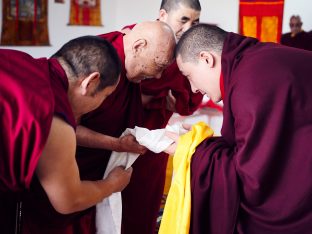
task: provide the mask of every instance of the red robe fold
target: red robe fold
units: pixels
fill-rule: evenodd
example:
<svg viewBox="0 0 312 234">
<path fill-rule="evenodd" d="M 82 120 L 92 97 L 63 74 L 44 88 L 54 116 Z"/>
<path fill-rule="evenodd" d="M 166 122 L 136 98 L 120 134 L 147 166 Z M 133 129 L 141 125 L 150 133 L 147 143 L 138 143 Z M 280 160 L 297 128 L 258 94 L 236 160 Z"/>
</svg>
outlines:
<svg viewBox="0 0 312 234">
<path fill-rule="evenodd" d="M 30 157 L 26 162 L 33 167 L 32 174 L 41 153 L 37 155 L 39 150 L 33 143 L 39 144 L 41 142 L 41 148 L 45 144 L 50 128 L 53 115 L 58 115 L 75 128 L 75 120 L 67 97 L 68 83 L 65 72 L 56 60 L 52 59 L 48 61 L 45 59 L 34 59 L 28 55 L 20 52 L 13 52 L 9 51 L 0 59 L 5 58 L 1 63 L 4 67 L 1 77 L 7 78 L 7 84 L 10 89 L 8 93 L 1 86 L 1 93 L 6 101 L 5 105 L 6 113 L 10 114 L 8 101 L 13 101 L 14 113 L 15 117 L 11 114 L 11 118 L 19 117 L 17 123 L 23 126 L 23 134 L 27 134 L 28 127 L 29 125 L 29 134 L 25 136 L 22 142 L 26 146 L 19 146 L 17 149 L 28 147 L 28 154 L 35 153 L 34 160 Z M 50 204 L 47 197 L 36 176 L 32 179 L 29 190 L 21 190 L 20 194 L 0 193 L 0 219 L 1 233 L 14 233 L 17 203 L 22 200 L 22 207 L 21 211 L 22 217 L 21 233 L 42 233 L 40 229 L 30 229 L 34 224 L 35 228 L 41 218 L 45 221 L 37 212 L 41 207 L 42 201 Z M 12 70 L 12 64 L 17 64 L 20 68 Z M 10 162 L 18 164 L 17 157 Z M 20 130 L 19 125 L 10 130 Z M 16 136 L 22 137 L 23 135 L 15 133 Z M 8 118 L 4 126 L 8 125 Z M 5 139 L 10 139 L 7 135 Z M 18 144 L 17 139 L 14 143 Z M 18 153 L 23 156 L 22 152 Z M 41 130 L 43 134 L 39 134 Z M 15 171 L 23 171 L 17 169 Z M 5 95 L 10 94 L 10 97 Z"/>
<path fill-rule="evenodd" d="M 151 234 L 155 233 L 156 224 L 164 189 L 166 174 L 166 170 L 168 155 L 164 153 L 155 154 L 149 151 L 138 158 L 133 165 L 133 171 L 130 183 L 122 193 L 123 200 L 122 234 L 139 234 L 137 233 Z M 176 112 L 182 115 L 190 115 L 197 109 L 201 102 L 203 97 L 200 93 L 192 93 L 190 85 L 186 77 L 182 75 L 177 66 L 175 61 L 163 73 L 160 79 L 150 79 L 141 81 L 141 90 L 143 94 L 154 97 L 149 104 L 144 107 L 144 127 L 151 129 L 165 128 L 173 112 L 166 109 L 166 98 L 170 89 L 176 100 Z M 134 25 L 128 26 L 131 29 Z"/>
<path fill-rule="evenodd" d="M 307 234 L 312 232 L 312 184 L 309 179 L 312 175 L 312 146 L 311 142 L 312 134 L 312 78 L 312 52 L 287 47 L 271 43 L 260 43 L 256 39 L 243 37 L 230 32 L 225 41 L 222 56 L 222 73 L 224 77 L 224 89 L 225 93 L 223 113 L 224 117 L 221 133 L 223 137 L 215 139 L 208 139 L 198 146 L 192 159 L 191 170 L 191 188 L 192 194 L 191 233 L 216 233 L 291 234 L 296 233 Z"/>
<path fill-rule="evenodd" d="M 0 71 L 1 81 L 0 90 L 1 116 L 0 167 L 0 191 L 21 191 L 29 187 L 31 181 L 39 158 L 47 139 L 53 115 L 54 102 L 48 74 L 48 65 L 45 59 L 35 59 L 24 53 L 11 50 L 0 50 Z"/>
</svg>

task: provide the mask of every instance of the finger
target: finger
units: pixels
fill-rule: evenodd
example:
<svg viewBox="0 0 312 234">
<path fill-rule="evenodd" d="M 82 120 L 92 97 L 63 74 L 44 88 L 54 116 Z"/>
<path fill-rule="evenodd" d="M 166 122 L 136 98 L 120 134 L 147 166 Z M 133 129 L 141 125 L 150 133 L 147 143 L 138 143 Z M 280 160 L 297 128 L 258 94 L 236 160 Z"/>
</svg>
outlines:
<svg viewBox="0 0 312 234">
<path fill-rule="evenodd" d="M 182 127 L 187 130 L 191 130 L 192 126 L 191 124 L 186 123 L 182 123 Z"/>
<path fill-rule="evenodd" d="M 126 172 L 130 173 L 131 174 L 132 174 L 133 168 L 131 167 L 130 166 L 127 170 L 126 168 Z"/>
</svg>

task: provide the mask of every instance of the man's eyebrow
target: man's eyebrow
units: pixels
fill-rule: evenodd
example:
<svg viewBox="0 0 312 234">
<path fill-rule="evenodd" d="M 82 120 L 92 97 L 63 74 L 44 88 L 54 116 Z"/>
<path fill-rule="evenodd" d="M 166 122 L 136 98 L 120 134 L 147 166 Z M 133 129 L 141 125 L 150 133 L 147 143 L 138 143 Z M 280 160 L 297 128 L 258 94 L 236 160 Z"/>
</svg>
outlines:
<svg viewBox="0 0 312 234">
<path fill-rule="evenodd" d="M 190 20 L 190 18 L 185 16 L 183 16 L 182 15 L 181 20 Z"/>
</svg>

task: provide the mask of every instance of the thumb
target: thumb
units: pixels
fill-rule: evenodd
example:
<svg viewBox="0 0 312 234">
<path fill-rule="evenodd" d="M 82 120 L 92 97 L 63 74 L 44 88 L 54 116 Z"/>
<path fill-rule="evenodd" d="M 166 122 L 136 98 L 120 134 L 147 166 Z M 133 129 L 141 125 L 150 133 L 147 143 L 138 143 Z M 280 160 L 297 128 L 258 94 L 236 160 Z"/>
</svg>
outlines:
<svg viewBox="0 0 312 234">
<path fill-rule="evenodd" d="M 133 169 L 134 168 L 130 167 L 126 169 L 126 173 L 127 172 L 131 174 L 132 174 Z"/>
</svg>

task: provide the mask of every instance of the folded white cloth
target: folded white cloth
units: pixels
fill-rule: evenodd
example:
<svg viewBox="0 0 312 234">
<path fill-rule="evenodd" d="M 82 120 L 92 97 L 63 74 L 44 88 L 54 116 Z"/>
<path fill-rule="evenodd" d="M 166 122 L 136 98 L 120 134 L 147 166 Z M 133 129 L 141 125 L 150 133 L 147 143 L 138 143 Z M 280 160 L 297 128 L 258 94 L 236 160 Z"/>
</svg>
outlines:
<svg viewBox="0 0 312 234">
<path fill-rule="evenodd" d="M 97 234 L 120 234 L 121 232 L 122 203 L 121 198 L 121 192 L 116 192 L 118 193 L 113 193 L 110 197 L 106 198 L 101 202 L 97 204 L 96 209 L 96 222 Z M 166 131 L 174 132 L 180 134 L 185 132 L 180 123 L 178 123 L 170 127 L 169 125 L 164 129 L 149 130 L 145 128 L 137 127 L 133 129 L 127 129 L 123 132 L 121 136 L 132 134 L 140 144 L 144 146 L 150 150 L 156 153 L 161 152 L 170 146 L 173 142 L 173 140 L 164 135 Z M 112 169 L 118 166 L 123 166 L 129 168 L 137 158 L 139 154 L 124 152 L 112 152 L 103 178 L 105 179 L 109 173 Z"/>
</svg>

